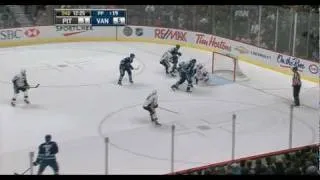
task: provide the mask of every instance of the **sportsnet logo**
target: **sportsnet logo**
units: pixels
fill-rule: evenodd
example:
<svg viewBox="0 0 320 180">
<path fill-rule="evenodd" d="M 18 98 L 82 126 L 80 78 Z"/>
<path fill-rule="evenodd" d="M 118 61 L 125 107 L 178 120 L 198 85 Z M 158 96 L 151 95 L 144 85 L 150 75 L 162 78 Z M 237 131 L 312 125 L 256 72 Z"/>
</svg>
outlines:
<svg viewBox="0 0 320 180">
<path fill-rule="evenodd" d="M 56 31 L 58 32 L 62 32 L 62 35 L 65 36 L 70 36 L 78 34 L 89 31 L 89 30 L 93 30 L 92 27 L 93 26 L 80 26 L 76 25 L 72 26 L 72 25 L 70 26 L 56 26 Z"/>
<path fill-rule="evenodd" d="M 174 40 L 178 41 L 182 41 L 187 42 L 187 37 L 186 39 L 187 32 L 183 32 L 183 31 L 169 29 L 161 28 L 156 28 L 154 31 L 154 37 L 160 39 Z"/>
</svg>

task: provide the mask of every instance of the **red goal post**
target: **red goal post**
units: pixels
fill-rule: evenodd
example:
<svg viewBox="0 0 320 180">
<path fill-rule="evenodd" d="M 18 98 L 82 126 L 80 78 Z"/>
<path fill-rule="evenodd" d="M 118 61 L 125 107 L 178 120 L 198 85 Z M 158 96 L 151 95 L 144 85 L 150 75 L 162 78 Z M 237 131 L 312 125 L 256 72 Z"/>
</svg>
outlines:
<svg viewBox="0 0 320 180">
<path fill-rule="evenodd" d="M 211 69 L 211 73 L 214 74 L 217 70 L 219 68 L 215 67 L 218 66 L 218 61 L 223 61 L 229 60 L 230 62 L 231 67 L 226 67 L 225 69 L 219 70 L 222 71 L 227 71 L 232 72 L 232 81 L 235 82 L 236 80 L 236 76 L 238 68 L 239 69 L 237 60 L 238 61 L 237 57 L 236 57 L 231 54 L 225 54 L 217 52 L 212 52 L 212 57 L 211 62 L 212 66 Z M 224 57 L 226 58 L 222 58 L 219 60 L 219 58 L 216 56 Z"/>
</svg>

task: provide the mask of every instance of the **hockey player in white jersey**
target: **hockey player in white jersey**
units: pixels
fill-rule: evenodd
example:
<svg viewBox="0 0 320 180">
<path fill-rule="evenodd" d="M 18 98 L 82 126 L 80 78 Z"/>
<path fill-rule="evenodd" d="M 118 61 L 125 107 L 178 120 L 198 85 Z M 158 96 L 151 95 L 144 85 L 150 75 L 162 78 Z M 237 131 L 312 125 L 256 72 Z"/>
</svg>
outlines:
<svg viewBox="0 0 320 180">
<path fill-rule="evenodd" d="M 11 105 L 14 106 L 16 105 L 16 100 L 19 93 L 21 90 L 24 94 L 24 102 L 27 104 L 31 103 L 30 102 L 28 98 L 28 93 L 29 85 L 27 81 L 26 72 L 26 70 L 22 69 L 20 73 L 20 74 L 15 75 L 13 79 L 12 80 L 14 91 L 14 97 L 12 98 Z"/>
<path fill-rule="evenodd" d="M 161 58 L 160 60 L 160 64 L 162 64 L 165 68 L 166 74 L 169 74 L 169 70 L 170 66 L 171 66 L 169 61 L 172 57 L 171 53 L 169 52 L 165 52 Z"/>
<path fill-rule="evenodd" d="M 166 52 L 164 54 L 161 58 L 160 63 L 161 64 L 165 67 L 166 73 L 167 74 L 175 75 L 174 74 L 174 73 L 177 69 L 178 60 L 178 56 L 180 56 L 182 55 L 180 51 L 179 53 L 180 45 L 177 44 L 175 47 L 170 49 Z M 169 73 L 170 66 L 171 68 L 170 72 Z M 171 66 L 172 63 L 172 68 Z"/>
<path fill-rule="evenodd" d="M 209 74 L 205 67 L 201 64 L 197 64 L 196 66 L 196 70 L 195 79 L 197 85 L 199 81 L 202 81 L 206 83 L 209 79 Z"/>
<path fill-rule="evenodd" d="M 158 119 L 156 113 L 156 108 L 158 108 L 158 99 L 157 90 L 153 90 L 151 94 L 149 94 L 145 101 L 143 105 L 143 108 L 149 112 L 150 113 L 151 121 L 155 123 L 157 125 L 161 125 L 158 121 Z"/>
</svg>

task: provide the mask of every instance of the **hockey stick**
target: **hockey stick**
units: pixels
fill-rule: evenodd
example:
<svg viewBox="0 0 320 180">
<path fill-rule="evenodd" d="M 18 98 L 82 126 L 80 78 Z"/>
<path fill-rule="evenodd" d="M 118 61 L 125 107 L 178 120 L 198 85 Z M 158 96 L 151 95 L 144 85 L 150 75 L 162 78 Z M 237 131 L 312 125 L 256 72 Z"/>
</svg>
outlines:
<svg viewBox="0 0 320 180">
<path fill-rule="evenodd" d="M 30 86 L 29 88 L 37 88 L 41 85 L 39 84 L 38 84 L 34 86 Z"/>
<path fill-rule="evenodd" d="M 166 108 L 160 107 L 159 108 L 159 109 L 163 109 L 162 110 L 170 112 L 175 114 L 179 114 L 179 112 L 173 111 Z"/>
<path fill-rule="evenodd" d="M 24 171 L 24 172 L 20 174 L 18 173 L 14 173 L 14 175 L 23 175 L 28 172 L 31 168 L 30 166 L 29 168 Z"/>
<path fill-rule="evenodd" d="M 140 69 L 140 65 L 138 65 L 138 66 L 133 69 L 135 70 L 139 70 Z"/>
</svg>

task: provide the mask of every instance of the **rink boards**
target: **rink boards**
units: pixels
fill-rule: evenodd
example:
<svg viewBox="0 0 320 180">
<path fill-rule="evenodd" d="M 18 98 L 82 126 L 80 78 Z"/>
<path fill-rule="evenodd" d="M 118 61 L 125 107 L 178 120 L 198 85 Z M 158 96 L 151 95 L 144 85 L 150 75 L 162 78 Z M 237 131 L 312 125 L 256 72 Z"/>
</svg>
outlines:
<svg viewBox="0 0 320 180">
<path fill-rule="evenodd" d="M 184 46 L 195 48 L 207 51 L 217 52 L 234 56 L 243 61 L 265 68 L 269 69 L 289 75 L 291 74 L 290 67 L 297 65 L 303 79 L 313 82 L 319 82 L 320 67 L 318 63 L 282 54 L 236 41 L 231 40 L 212 35 L 202 33 L 175 29 L 155 27 L 136 26 L 114 27 L 95 27 L 91 29 L 71 28 L 58 29 L 54 26 L 41 26 L 39 27 L 30 27 L 10 29 L 4 29 L 0 31 L 0 47 L 4 47 L 28 45 L 39 44 L 63 42 L 79 42 L 94 41 L 98 42 L 111 41 L 119 41 L 146 42 L 162 44 L 176 44 L 178 43 Z"/>
</svg>

